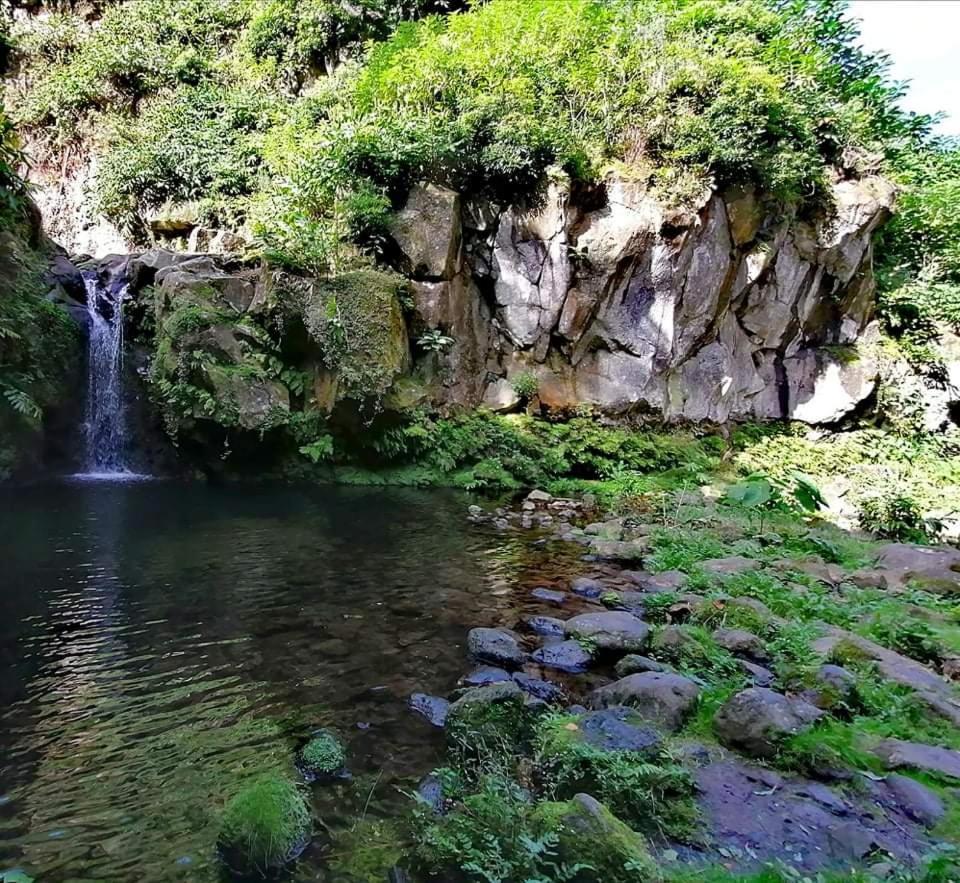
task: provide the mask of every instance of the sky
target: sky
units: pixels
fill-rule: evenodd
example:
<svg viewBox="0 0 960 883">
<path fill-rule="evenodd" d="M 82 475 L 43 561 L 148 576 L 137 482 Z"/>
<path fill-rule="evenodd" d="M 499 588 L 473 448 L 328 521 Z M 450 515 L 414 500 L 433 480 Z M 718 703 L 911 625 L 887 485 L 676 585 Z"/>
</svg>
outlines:
<svg viewBox="0 0 960 883">
<path fill-rule="evenodd" d="M 861 20 L 861 43 L 869 50 L 886 50 L 894 62 L 892 73 L 894 80 L 911 80 L 910 89 L 903 102 L 904 108 L 929 114 L 941 110 L 949 115 L 937 130 L 944 134 L 960 135 L 960 0 L 854 0 L 849 5 L 851 16 Z"/>
</svg>

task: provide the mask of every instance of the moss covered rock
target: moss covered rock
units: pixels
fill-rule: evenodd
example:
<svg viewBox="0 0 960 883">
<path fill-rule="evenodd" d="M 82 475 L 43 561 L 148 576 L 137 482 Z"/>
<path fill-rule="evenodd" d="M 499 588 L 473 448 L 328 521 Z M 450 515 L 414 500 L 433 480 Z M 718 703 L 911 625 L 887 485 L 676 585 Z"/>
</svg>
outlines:
<svg viewBox="0 0 960 883">
<path fill-rule="evenodd" d="M 310 739 L 299 752 L 298 760 L 300 766 L 308 776 L 315 778 L 327 778 L 336 776 L 343 773 L 346 759 L 345 749 L 337 737 L 328 730 L 319 730 L 312 735 Z"/>
<path fill-rule="evenodd" d="M 449 707 L 446 724 L 448 735 L 453 743 L 463 748 L 479 750 L 504 749 L 511 751 L 529 738 L 531 712 L 527 707 L 525 694 L 514 681 L 506 681 L 469 689 Z"/>
<path fill-rule="evenodd" d="M 218 841 L 218 849 L 225 864 L 239 875 L 266 874 L 281 868 L 299 855 L 309 842 L 311 830 L 311 815 L 305 796 L 294 783 L 278 775 L 268 775 L 257 779 L 246 786 L 231 799 L 223 813 Z"/>
<path fill-rule="evenodd" d="M 622 822 L 602 804 L 587 794 L 578 794 L 569 801 L 543 803 L 535 810 L 535 819 L 544 834 L 552 834 L 557 837 L 557 850 L 561 861 L 569 867 L 578 865 L 582 867 L 575 879 L 580 883 L 624 883 L 640 880 L 651 881 L 659 878 L 657 867 L 650 855 L 645 839 Z"/>
</svg>

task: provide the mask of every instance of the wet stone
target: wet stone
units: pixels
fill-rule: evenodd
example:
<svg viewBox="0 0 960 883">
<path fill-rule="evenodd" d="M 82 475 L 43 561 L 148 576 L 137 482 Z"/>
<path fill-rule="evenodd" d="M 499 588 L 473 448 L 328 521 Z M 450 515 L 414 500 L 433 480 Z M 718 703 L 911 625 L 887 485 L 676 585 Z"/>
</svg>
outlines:
<svg viewBox="0 0 960 883">
<path fill-rule="evenodd" d="M 563 702 L 565 697 L 564 691 L 557 685 L 541 679 L 519 672 L 513 675 L 513 680 L 524 692 L 533 697 L 549 704 L 559 704 Z"/>
<path fill-rule="evenodd" d="M 599 598 L 606 590 L 605 586 L 597 580 L 588 578 L 576 578 L 571 585 L 571 591 L 579 596 L 592 599 Z"/>
<path fill-rule="evenodd" d="M 510 674 L 505 670 L 500 668 L 488 666 L 480 666 L 460 679 L 460 684 L 467 687 L 478 686 L 484 686 L 493 683 L 503 682 L 511 679 Z"/>
<path fill-rule="evenodd" d="M 563 636 L 565 633 L 565 625 L 564 621 L 553 617 L 545 616 L 530 616 L 523 620 L 524 624 L 534 633 L 545 636 Z"/>
<path fill-rule="evenodd" d="M 658 672 L 666 670 L 664 665 L 648 657 L 636 654 L 629 654 L 621 659 L 616 663 L 615 670 L 618 677 L 622 678 L 632 674 L 648 671 Z"/>
<path fill-rule="evenodd" d="M 531 658 L 540 665 L 571 673 L 581 673 L 587 670 L 592 660 L 591 654 L 584 649 L 577 641 L 568 640 L 542 647 L 533 653 Z"/>
<path fill-rule="evenodd" d="M 531 592 L 531 596 L 538 600 L 553 604 L 560 605 L 566 601 L 567 595 L 563 592 L 542 587 L 536 587 Z"/>
<path fill-rule="evenodd" d="M 518 668 L 526 658 L 515 636 L 501 629 L 481 628 L 473 628 L 468 635 L 468 648 L 470 656 L 478 661 L 492 663 L 496 665 L 512 668 Z"/>
<path fill-rule="evenodd" d="M 446 699 L 421 693 L 413 693 L 409 700 L 409 707 L 424 718 L 432 725 L 436 727 L 444 727 L 450 704 Z"/>
</svg>

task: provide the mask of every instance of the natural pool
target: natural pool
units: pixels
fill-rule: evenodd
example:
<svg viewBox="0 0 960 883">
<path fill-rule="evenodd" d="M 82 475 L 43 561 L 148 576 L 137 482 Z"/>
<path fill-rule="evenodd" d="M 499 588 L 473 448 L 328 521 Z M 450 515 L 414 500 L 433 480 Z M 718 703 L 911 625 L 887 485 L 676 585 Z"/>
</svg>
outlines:
<svg viewBox="0 0 960 883">
<path fill-rule="evenodd" d="M 220 879 L 214 848 L 220 807 L 246 778 L 268 769 L 290 769 L 294 751 L 313 728 L 330 725 L 347 742 L 353 781 L 312 789 L 319 834 L 292 874 L 294 880 L 350 880 L 343 870 L 352 843 L 374 838 L 439 754 L 442 740 L 405 706 L 411 691 L 448 693 L 465 669 L 465 632 L 476 624 L 511 624 L 524 588 L 545 581 L 559 565 L 547 549 L 468 526 L 464 495 L 408 490 L 329 488 L 212 487 L 159 482 L 66 482 L 3 491 L 0 495 L 0 541 L 4 553 L 0 609 L 0 870 L 20 866 L 40 881 L 208 881 Z"/>
</svg>

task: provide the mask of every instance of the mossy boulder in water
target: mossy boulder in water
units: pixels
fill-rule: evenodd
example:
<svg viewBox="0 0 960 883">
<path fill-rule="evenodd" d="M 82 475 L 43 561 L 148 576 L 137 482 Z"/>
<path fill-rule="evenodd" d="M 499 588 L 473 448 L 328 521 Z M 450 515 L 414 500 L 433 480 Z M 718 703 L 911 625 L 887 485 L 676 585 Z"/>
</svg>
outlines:
<svg viewBox="0 0 960 883">
<path fill-rule="evenodd" d="M 343 774 L 345 770 L 346 755 L 343 745 L 333 733 L 327 730 L 317 730 L 299 753 L 299 765 L 310 778 L 332 778 Z"/>
<path fill-rule="evenodd" d="M 575 879 L 584 883 L 624 883 L 637 880 L 653 881 L 659 879 L 657 868 L 649 853 L 645 839 L 621 821 L 601 803 L 587 794 L 577 794 L 573 799 L 563 802 L 549 802 L 538 805 L 535 814 L 537 825 L 545 834 L 553 834 L 557 839 L 557 855 L 566 867 L 581 867 Z"/>
<path fill-rule="evenodd" d="M 297 857 L 309 843 L 311 828 L 310 810 L 303 793 L 294 783 L 278 775 L 268 775 L 259 778 L 246 786 L 229 801 L 222 816 L 218 847 L 222 859 L 231 870 L 240 875 L 265 875 L 282 867 Z"/>
</svg>

